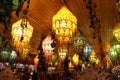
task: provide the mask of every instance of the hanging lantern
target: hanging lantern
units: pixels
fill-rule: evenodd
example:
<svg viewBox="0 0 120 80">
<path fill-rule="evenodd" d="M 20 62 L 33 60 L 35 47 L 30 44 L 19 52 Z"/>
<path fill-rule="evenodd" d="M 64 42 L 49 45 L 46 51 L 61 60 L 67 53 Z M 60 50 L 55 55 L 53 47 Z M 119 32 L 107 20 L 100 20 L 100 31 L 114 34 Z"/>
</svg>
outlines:
<svg viewBox="0 0 120 80">
<path fill-rule="evenodd" d="M 77 29 L 77 18 L 68 10 L 66 6 L 63 6 L 57 13 L 57 14 L 53 16 L 52 21 L 52 26 L 53 30 L 55 33 L 55 35 L 57 39 L 60 43 L 60 44 L 64 44 L 71 43 L 71 41 L 72 37 Z"/>
<path fill-rule="evenodd" d="M 91 63 L 96 63 L 97 58 L 96 55 L 95 51 L 93 49 L 89 59 Z"/>
<path fill-rule="evenodd" d="M 114 26 L 113 31 L 113 35 L 119 42 L 120 40 L 120 23 L 118 23 Z"/>
<path fill-rule="evenodd" d="M 53 43 L 53 40 L 52 40 L 50 35 L 49 35 L 43 40 L 42 45 L 42 46 L 44 54 L 45 57 L 47 62 L 49 61 L 52 56 L 53 50 L 54 48 L 51 47 L 51 43 Z"/>
<path fill-rule="evenodd" d="M 113 45 L 112 48 L 111 46 L 108 54 L 110 58 L 110 59 L 114 65 L 115 64 L 116 64 L 118 58 L 118 54 L 116 50 L 117 49 L 118 50 L 116 47 L 116 45 Z"/>
<path fill-rule="evenodd" d="M 67 53 L 68 55 L 68 51 L 67 47 L 59 47 L 58 50 L 59 57 L 61 61 L 64 61 L 65 60 Z"/>
<path fill-rule="evenodd" d="M 13 64 L 17 57 L 17 54 L 15 50 L 11 50 L 13 51 L 11 52 L 9 60 L 10 64 Z"/>
<path fill-rule="evenodd" d="M 16 50 L 20 51 L 29 44 L 30 40 L 32 36 L 33 31 L 33 27 L 31 26 L 27 20 L 28 19 L 20 19 L 19 21 L 15 22 L 12 26 L 12 32 L 11 32 L 13 43 L 16 48 Z"/>
<path fill-rule="evenodd" d="M 6 62 L 9 61 L 10 53 L 10 49 L 9 49 L 5 47 L 4 47 L 0 54 L 0 55 L 2 62 Z"/>
<path fill-rule="evenodd" d="M 85 45 L 86 41 L 84 36 L 79 33 L 77 33 L 73 38 L 73 44 L 77 53 L 79 54 L 83 53 L 83 49 Z"/>
<path fill-rule="evenodd" d="M 92 47 L 90 43 L 88 41 L 85 45 L 85 46 L 83 50 L 84 52 L 83 57 L 87 63 L 89 61 L 89 57 L 90 57 L 92 51 Z"/>
<path fill-rule="evenodd" d="M 53 53 L 52 57 L 51 58 L 49 63 L 51 66 L 55 66 L 55 62 L 57 61 L 57 54 Z"/>
<path fill-rule="evenodd" d="M 38 54 L 34 59 L 34 64 L 37 68 L 39 61 Z"/>
<path fill-rule="evenodd" d="M 78 66 L 79 59 L 79 55 L 77 55 L 76 52 L 72 58 L 72 60 L 75 66 Z"/>
</svg>

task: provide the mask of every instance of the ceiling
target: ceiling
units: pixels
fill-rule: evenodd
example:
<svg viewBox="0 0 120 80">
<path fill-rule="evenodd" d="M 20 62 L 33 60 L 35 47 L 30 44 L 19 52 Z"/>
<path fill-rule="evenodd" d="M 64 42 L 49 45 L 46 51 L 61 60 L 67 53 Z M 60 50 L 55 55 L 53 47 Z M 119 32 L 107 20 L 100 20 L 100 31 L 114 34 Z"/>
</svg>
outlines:
<svg viewBox="0 0 120 80">
<path fill-rule="evenodd" d="M 63 5 L 66 5 L 69 10 L 77 17 L 77 23 L 78 27 L 83 35 L 84 35 L 87 40 L 92 44 L 94 49 L 99 56 L 102 53 L 106 54 L 107 53 L 108 53 L 110 46 L 110 42 L 112 38 L 112 32 L 111 32 L 116 22 L 116 18 L 115 17 L 116 15 L 115 0 L 92 0 L 92 3 L 95 3 L 97 6 L 94 11 L 96 12 L 96 16 L 100 21 L 101 28 L 98 28 L 99 32 L 97 33 L 96 38 L 93 38 L 93 34 L 95 31 L 95 29 L 90 28 L 90 16 L 89 11 L 86 7 L 87 3 L 88 0 L 53 0 L 32 0 L 30 1 L 29 14 L 30 15 L 28 19 L 28 20 L 33 27 L 34 29 L 32 38 L 30 44 L 31 46 L 30 53 L 35 54 L 37 53 L 37 47 L 39 46 L 41 39 L 40 37 L 42 36 L 46 36 L 48 34 L 52 31 L 52 18 Z M 12 15 L 11 24 L 7 32 L 2 35 L 7 36 L 8 41 L 9 40 L 13 40 L 11 38 L 10 31 L 11 33 L 11 25 L 16 21 L 21 18 L 21 16 L 17 17 L 15 14 L 15 12 L 13 12 Z M 0 23 L 1 32 L 3 30 L 2 23 Z M 101 41 L 98 40 L 98 33 L 100 38 L 101 36 Z M 104 52 L 101 52 L 101 47 L 103 51 Z M 26 6 L 25 4 L 24 7 Z"/>
</svg>

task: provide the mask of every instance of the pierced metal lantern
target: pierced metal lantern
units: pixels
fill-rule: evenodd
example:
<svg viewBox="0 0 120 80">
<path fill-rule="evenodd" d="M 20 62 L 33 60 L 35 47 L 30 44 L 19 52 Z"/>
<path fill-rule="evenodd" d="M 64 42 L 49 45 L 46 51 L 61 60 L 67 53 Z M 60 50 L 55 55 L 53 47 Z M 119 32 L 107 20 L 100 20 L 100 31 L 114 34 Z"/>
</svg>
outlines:
<svg viewBox="0 0 120 80">
<path fill-rule="evenodd" d="M 65 6 L 61 7 L 61 8 L 57 13 L 57 14 L 53 16 L 52 21 L 52 27 L 54 32 L 57 39 L 60 43 L 61 44 L 66 44 L 71 43 L 71 40 L 73 36 L 74 35 L 76 30 L 77 30 L 77 18 L 73 15 L 74 14 L 70 12 L 66 6 Z"/>
<path fill-rule="evenodd" d="M 33 31 L 33 27 L 31 26 L 27 20 L 28 19 L 23 19 L 25 18 L 21 19 L 16 22 L 12 25 L 12 32 L 11 32 L 13 44 L 17 51 L 18 51 L 22 52 L 23 48 L 27 46 L 28 46 L 29 43 L 32 36 Z"/>
<path fill-rule="evenodd" d="M 9 60 L 10 64 L 13 64 L 15 61 L 17 57 L 17 54 L 15 50 L 11 50 L 13 51 L 11 52 Z"/>
<path fill-rule="evenodd" d="M 76 34 L 73 38 L 73 44 L 75 49 L 78 54 L 82 54 L 83 53 L 83 49 L 85 45 L 86 41 L 85 37 L 82 35 L 78 33 L 79 34 Z"/>
<path fill-rule="evenodd" d="M 58 50 L 59 59 L 62 61 L 64 61 L 68 53 L 68 51 L 67 47 L 66 47 L 62 46 L 64 47 L 59 47 Z"/>
</svg>

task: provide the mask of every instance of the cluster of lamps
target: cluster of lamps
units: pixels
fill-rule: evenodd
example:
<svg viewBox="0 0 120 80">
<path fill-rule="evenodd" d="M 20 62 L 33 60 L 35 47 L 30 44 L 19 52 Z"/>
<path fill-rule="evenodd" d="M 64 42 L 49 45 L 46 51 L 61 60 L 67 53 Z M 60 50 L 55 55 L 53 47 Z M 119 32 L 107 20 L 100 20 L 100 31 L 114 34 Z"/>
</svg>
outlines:
<svg viewBox="0 0 120 80">
<path fill-rule="evenodd" d="M 72 41 L 72 38 L 74 35 L 77 29 L 77 18 L 73 15 L 72 11 L 71 13 L 70 11 L 66 6 L 62 6 L 60 10 L 58 11 L 56 15 L 53 16 L 52 21 L 52 27 L 53 31 L 55 34 L 55 36 L 60 45 L 58 49 L 58 53 L 60 60 L 65 60 L 66 56 L 68 53 L 68 47 L 67 49 L 68 43 L 69 45 Z"/>
</svg>

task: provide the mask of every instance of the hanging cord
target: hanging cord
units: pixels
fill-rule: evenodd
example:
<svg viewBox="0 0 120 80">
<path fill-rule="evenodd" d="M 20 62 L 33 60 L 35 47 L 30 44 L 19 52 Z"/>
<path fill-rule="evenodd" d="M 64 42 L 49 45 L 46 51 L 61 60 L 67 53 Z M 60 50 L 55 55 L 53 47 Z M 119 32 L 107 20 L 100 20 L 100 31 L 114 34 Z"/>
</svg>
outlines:
<svg viewBox="0 0 120 80">
<path fill-rule="evenodd" d="M 117 13 L 116 20 L 118 22 L 120 22 L 120 0 L 116 0 L 116 4 L 115 5 Z"/>
</svg>

